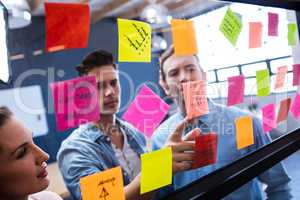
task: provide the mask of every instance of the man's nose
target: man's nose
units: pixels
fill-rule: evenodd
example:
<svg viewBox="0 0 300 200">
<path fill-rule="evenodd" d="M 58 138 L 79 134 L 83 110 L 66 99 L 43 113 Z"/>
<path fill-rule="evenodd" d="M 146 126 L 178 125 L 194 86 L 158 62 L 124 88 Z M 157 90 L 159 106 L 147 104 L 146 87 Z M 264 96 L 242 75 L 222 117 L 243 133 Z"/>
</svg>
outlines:
<svg viewBox="0 0 300 200">
<path fill-rule="evenodd" d="M 188 77 L 187 72 L 186 74 L 183 70 L 182 72 L 180 72 L 179 76 L 179 80 L 181 83 L 186 82 L 188 81 Z"/>
<path fill-rule="evenodd" d="M 109 85 L 109 86 L 106 87 L 105 90 L 104 94 L 105 96 L 109 96 L 115 93 L 114 88 L 113 87 Z"/>
</svg>

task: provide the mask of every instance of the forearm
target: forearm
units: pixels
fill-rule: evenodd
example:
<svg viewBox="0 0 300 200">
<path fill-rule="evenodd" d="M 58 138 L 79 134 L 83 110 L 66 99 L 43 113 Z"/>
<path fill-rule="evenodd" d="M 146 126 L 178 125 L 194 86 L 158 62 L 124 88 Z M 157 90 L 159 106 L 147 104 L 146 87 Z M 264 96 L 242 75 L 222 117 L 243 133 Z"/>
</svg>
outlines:
<svg viewBox="0 0 300 200">
<path fill-rule="evenodd" d="M 126 200 L 153 200 L 156 192 L 150 192 L 146 194 L 140 195 L 140 174 L 135 177 L 135 178 L 131 183 L 126 186 L 125 187 L 125 194 Z"/>
</svg>

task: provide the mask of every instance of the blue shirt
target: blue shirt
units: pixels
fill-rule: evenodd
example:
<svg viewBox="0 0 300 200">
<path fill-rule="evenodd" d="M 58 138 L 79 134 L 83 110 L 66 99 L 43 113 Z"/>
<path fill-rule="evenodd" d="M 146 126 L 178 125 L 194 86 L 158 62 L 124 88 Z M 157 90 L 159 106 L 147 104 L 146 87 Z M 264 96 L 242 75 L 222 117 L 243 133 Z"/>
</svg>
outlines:
<svg viewBox="0 0 300 200">
<path fill-rule="evenodd" d="M 233 107 L 229 108 L 215 103 L 209 100 L 209 114 L 203 115 L 199 118 L 198 123 L 192 127 L 187 127 L 183 135 L 194 128 L 199 127 L 202 133 L 215 132 L 218 136 L 218 151 L 217 162 L 214 164 L 200 168 L 179 173 L 174 176 L 172 185 L 163 189 L 159 192 L 158 196 L 162 197 L 216 170 L 227 165 L 253 151 L 265 145 L 271 141 L 269 135 L 263 132 L 260 120 L 252 116 L 253 120 L 254 144 L 246 148 L 239 150 L 237 148 L 235 132 L 235 119 L 244 116 L 249 116 L 250 114 Z M 263 200 L 261 187 L 261 183 L 265 183 L 267 186 L 266 190 L 267 200 L 284 200 L 291 199 L 290 188 L 288 184 L 290 180 L 281 162 L 260 175 L 223 199 L 230 200 Z M 179 112 L 173 115 L 157 128 L 152 138 L 152 149 L 155 150 L 162 148 L 167 138 L 173 131 L 177 125 L 185 117 Z"/>
<path fill-rule="evenodd" d="M 77 200 L 81 199 L 81 195 L 79 182 L 82 177 L 112 168 L 120 165 L 116 157 L 109 138 L 99 130 L 97 126 L 91 123 L 81 125 L 78 129 L 77 129 L 65 140 L 63 142 L 60 148 L 57 156 L 58 164 L 66 185 L 73 197 Z M 146 152 L 146 141 L 143 135 L 129 124 L 117 118 L 117 122 L 125 132 L 129 145 L 136 154 L 140 155 Z M 122 170 L 123 174 L 124 185 L 129 184 L 130 180 L 126 170 Z"/>
</svg>

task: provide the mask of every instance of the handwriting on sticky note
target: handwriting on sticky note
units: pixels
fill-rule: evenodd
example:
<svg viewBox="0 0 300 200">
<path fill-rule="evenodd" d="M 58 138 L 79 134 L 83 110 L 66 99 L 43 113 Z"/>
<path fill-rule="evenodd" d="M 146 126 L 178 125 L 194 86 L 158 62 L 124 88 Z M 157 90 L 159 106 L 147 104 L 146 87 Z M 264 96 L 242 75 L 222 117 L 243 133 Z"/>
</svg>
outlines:
<svg viewBox="0 0 300 200">
<path fill-rule="evenodd" d="M 229 7 L 223 19 L 219 28 L 220 30 L 224 35 L 230 42 L 234 47 L 241 32 L 242 28 L 242 22 L 238 15 L 233 12 Z"/>
<path fill-rule="evenodd" d="M 270 131 L 274 128 L 276 128 L 275 108 L 276 108 L 274 104 L 269 104 L 267 105 L 262 108 L 263 122 L 263 129 L 265 132 L 269 132 Z"/>
<path fill-rule="evenodd" d="M 293 67 L 293 86 L 300 85 L 300 64 L 294 64 Z"/>
<path fill-rule="evenodd" d="M 252 118 L 249 116 L 242 116 L 244 117 L 237 118 L 235 121 L 236 129 L 236 133 L 237 149 L 241 149 L 249 146 L 254 144 L 253 126 L 252 122 Z"/>
<path fill-rule="evenodd" d="M 299 93 L 296 93 L 296 94 L 292 103 L 291 108 L 291 112 L 293 115 L 295 119 L 299 119 L 300 117 L 300 97 Z"/>
<path fill-rule="evenodd" d="M 229 106 L 241 103 L 243 103 L 244 97 L 244 76 L 242 75 L 238 76 L 230 77 L 228 79 L 228 94 L 227 105 Z"/>
<path fill-rule="evenodd" d="M 143 85 L 138 94 L 127 110 L 122 117 L 126 121 L 130 123 L 143 133 L 148 137 L 152 137 L 151 136 L 156 128 L 164 118 L 167 114 L 170 106 L 166 103 L 156 94 L 148 87 L 145 85 Z"/>
<path fill-rule="evenodd" d="M 289 98 L 282 100 L 280 103 L 280 107 L 278 113 L 277 120 L 277 124 L 287 119 L 288 114 L 290 107 L 291 102 L 291 98 Z"/>
<path fill-rule="evenodd" d="M 278 89 L 283 87 L 285 82 L 285 78 L 288 71 L 288 67 L 286 66 L 282 66 L 278 68 L 277 73 L 275 85 L 275 89 Z"/>
<path fill-rule="evenodd" d="M 256 72 L 257 89 L 257 95 L 260 96 L 268 96 L 270 93 L 270 80 L 269 73 L 268 69 L 263 69 L 265 70 L 260 70 Z"/>
<path fill-rule="evenodd" d="M 273 13 L 269 12 L 268 15 L 268 35 L 271 36 L 278 36 L 278 31 L 279 17 L 277 13 Z"/>
<path fill-rule="evenodd" d="M 118 31 L 119 47 L 118 52 L 119 58 L 119 62 L 151 62 L 151 28 L 149 24 L 144 22 L 133 20 L 122 19 L 118 19 Z"/>
<path fill-rule="evenodd" d="M 98 91 L 96 87 L 96 80 L 95 76 L 86 76 L 70 80 L 54 83 L 50 85 L 52 91 L 54 102 L 54 106 L 57 128 L 59 131 L 63 131 L 69 128 L 71 128 L 90 121 L 95 121 L 99 120 L 100 115 L 99 106 L 99 96 Z"/>
<path fill-rule="evenodd" d="M 174 49 L 175 55 L 183 56 L 188 55 L 194 55 L 198 53 L 198 51 L 196 37 L 193 21 L 190 20 L 174 19 L 171 22 L 172 37 L 173 39 Z"/>
<path fill-rule="evenodd" d="M 209 111 L 207 99 L 206 90 L 206 82 L 202 80 L 198 80 L 200 81 L 197 81 L 182 83 L 185 105 L 187 116 L 188 120 L 189 119 L 203 115 L 208 113 Z"/>
<path fill-rule="evenodd" d="M 64 49 L 77 48 L 83 48 L 87 47 L 89 38 L 90 28 L 90 12 L 89 5 L 85 4 L 71 3 L 61 3 L 45 2 L 45 12 L 46 34 L 46 50 L 50 52 L 56 51 Z"/>
<path fill-rule="evenodd" d="M 170 147 L 167 147 L 162 149 L 148 153 L 142 154 L 141 157 L 141 194 L 142 194 L 155 190 L 172 183 L 172 151 Z"/>
<path fill-rule="evenodd" d="M 121 167 L 115 167 L 102 172 L 87 176 L 80 179 L 80 187 L 82 195 L 82 200 L 117 200 L 115 199 L 121 200 L 125 200 L 125 195 L 124 191 L 123 178 Z"/>
<path fill-rule="evenodd" d="M 262 43 L 262 23 L 260 22 L 250 22 L 249 25 L 249 48 L 256 48 L 261 47 Z"/>
<path fill-rule="evenodd" d="M 212 164 L 213 164 L 216 162 L 217 158 L 217 134 L 213 133 L 203 134 L 202 134 L 196 137 L 195 140 L 195 155 L 193 161 L 192 168 L 198 168 Z"/>
<path fill-rule="evenodd" d="M 292 23 L 288 24 L 288 45 L 292 46 L 296 45 L 296 39 L 297 27 L 295 23 Z"/>
</svg>

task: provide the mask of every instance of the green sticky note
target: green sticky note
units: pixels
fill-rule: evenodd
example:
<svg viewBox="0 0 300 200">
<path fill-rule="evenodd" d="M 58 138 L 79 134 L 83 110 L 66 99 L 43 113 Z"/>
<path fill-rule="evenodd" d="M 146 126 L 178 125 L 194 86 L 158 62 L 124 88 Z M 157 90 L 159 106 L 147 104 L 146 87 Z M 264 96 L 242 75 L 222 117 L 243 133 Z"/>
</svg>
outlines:
<svg viewBox="0 0 300 200">
<path fill-rule="evenodd" d="M 260 70 L 256 72 L 257 89 L 257 95 L 260 96 L 268 96 L 270 93 L 270 80 L 269 73 L 268 69 L 263 69 L 265 70 Z"/>
<path fill-rule="evenodd" d="M 150 24 L 144 22 L 133 20 L 121 19 L 117 19 L 118 27 L 118 58 L 119 62 L 151 62 L 151 28 Z"/>
<path fill-rule="evenodd" d="M 291 23 L 289 24 L 288 25 L 288 44 L 289 46 L 293 46 L 296 45 L 296 32 L 297 28 L 295 23 Z"/>
<path fill-rule="evenodd" d="M 169 147 L 148 153 L 142 154 L 141 157 L 141 194 L 142 194 L 155 190 L 172 183 L 172 151 L 170 147 Z"/>
<path fill-rule="evenodd" d="M 225 15 L 219 28 L 219 29 L 224 35 L 231 43 L 234 47 L 241 32 L 242 28 L 242 22 L 238 15 L 233 12 L 232 11 L 229 7 Z"/>
</svg>

